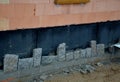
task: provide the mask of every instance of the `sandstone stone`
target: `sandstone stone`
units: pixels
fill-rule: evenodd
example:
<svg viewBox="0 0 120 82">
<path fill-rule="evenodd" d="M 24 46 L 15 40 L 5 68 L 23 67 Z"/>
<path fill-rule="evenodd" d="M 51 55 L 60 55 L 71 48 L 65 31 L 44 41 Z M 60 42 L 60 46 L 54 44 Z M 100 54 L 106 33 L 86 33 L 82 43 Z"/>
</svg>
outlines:
<svg viewBox="0 0 120 82">
<path fill-rule="evenodd" d="M 18 68 L 20 70 L 25 70 L 29 69 L 33 67 L 33 58 L 26 58 L 22 59 L 19 59 Z"/>
<path fill-rule="evenodd" d="M 62 43 L 61 45 L 60 43 L 57 49 L 57 51 L 58 61 L 65 61 L 66 48 L 66 43 Z"/>
<path fill-rule="evenodd" d="M 10 72 L 17 71 L 18 61 L 18 56 L 13 54 L 6 54 L 4 60 L 4 72 Z"/>
<path fill-rule="evenodd" d="M 39 67 L 41 62 L 42 50 L 42 48 L 36 48 L 38 49 L 34 49 L 33 52 L 33 61 L 34 67 Z"/>
</svg>

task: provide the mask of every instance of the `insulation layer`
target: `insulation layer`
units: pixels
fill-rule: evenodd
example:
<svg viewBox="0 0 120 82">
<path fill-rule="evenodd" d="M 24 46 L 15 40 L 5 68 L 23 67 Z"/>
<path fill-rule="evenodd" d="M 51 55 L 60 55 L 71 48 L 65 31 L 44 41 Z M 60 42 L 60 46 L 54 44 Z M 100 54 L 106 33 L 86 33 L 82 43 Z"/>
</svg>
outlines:
<svg viewBox="0 0 120 82">
<path fill-rule="evenodd" d="M 55 0 L 55 4 L 63 5 L 70 4 L 84 4 L 90 2 L 90 0 Z"/>
</svg>

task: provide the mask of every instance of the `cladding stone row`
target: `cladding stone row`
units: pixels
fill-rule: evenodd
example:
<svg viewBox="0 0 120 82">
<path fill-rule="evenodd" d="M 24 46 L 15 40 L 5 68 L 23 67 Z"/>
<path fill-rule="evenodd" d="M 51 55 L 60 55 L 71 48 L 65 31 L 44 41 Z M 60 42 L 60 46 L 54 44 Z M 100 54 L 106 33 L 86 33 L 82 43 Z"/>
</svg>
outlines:
<svg viewBox="0 0 120 82">
<path fill-rule="evenodd" d="M 47 56 L 42 56 L 42 48 L 37 48 L 33 50 L 33 57 L 29 58 L 27 58 L 19 59 L 18 55 L 10 54 L 6 54 L 4 60 L 4 72 L 11 72 L 19 70 L 25 70 L 33 68 L 40 67 L 45 65 L 56 64 L 54 65 L 60 68 L 61 66 L 62 65 L 58 63 L 61 62 L 70 62 L 74 60 L 76 61 L 80 61 L 81 64 L 86 63 L 87 63 L 88 59 L 90 61 L 94 60 L 95 57 L 100 57 L 102 56 L 103 58 L 105 51 L 105 45 L 103 44 L 97 44 L 96 46 L 96 41 L 91 41 L 91 48 L 81 49 L 72 50 L 66 51 L 66 43 L 63 43 L 59 44 L 58 48 L 57 46 L 57 51 L 56 53 L 58 54 L 54 55 L 56 54 L 52 55 L 54 54 L 50 55 L 50 54 Z"/>
</svg>

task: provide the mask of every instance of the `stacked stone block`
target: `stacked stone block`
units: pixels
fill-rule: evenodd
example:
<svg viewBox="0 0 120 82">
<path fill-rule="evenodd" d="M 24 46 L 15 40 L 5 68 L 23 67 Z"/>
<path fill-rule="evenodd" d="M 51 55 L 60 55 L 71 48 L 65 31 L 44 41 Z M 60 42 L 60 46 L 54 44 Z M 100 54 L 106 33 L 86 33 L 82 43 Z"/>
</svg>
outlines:
<svg viewBox="0 0 120 82">
<path fill-rule="evenodd" d="M 97 44 L 97 55 L 101 57 L 102 56 L 105 54 L 105 45 L 103 44 Z"/>
<path fill-rule="evenodd" d="M 42 56 L 42 62 L 41 60 L 42 64 L 42 65 L 46 65 L 56 62 L 56 56 Z"/>
<path fill-rule="evenodd" d="M 4 72 L 10 72 L 17 71 L 18 61 L 18 56 L 13 54 L 6 54 L 4 60 Z"/>
<path fill-rule="evenodd" d="M 42 48 L 36 48 L 38 49 L 34 49 L 33 52 L 33 61 L 34 67 L 39 67 L 41 62 L 42 50 Z"/>
<path fill-rule="evenodd" d="M 44 67 L 46 71 L 53 68 L 54 69 L 61 68 L 67 66 L 79 64 L 83 64 L 87 63 L 92 62 L 97 58 L 99 57 L 100 58 L 104 56 L 105 50 L 105 45 L 103 44 L 97 44 L 96 46 L 96 41 L 91 41 L 91 48 L 81 49 L 76 49 L 75 51 L 71 50 L 70 50 L 66 52 L 66 43 L 59 44 L 58 48 L 57 49 L 57 55 L 56 55 L 53 53 L 48 54 L 48 56 L 42 56 L 42 48 L 37 48 L 33 50 L 33 57 L 29 58 L 27 58 L 19 59 L 17 55 L 11 54 L 6 54 L 4 60 L 4 72 L 11 72 L 19 70 L 28 70 L 32 68 L 40 67 L 40 69 L 40 71 L 42 67 L 43 69 Z M 46 67 L 44 66 L 48 67 L 49 68 L 45 68 Z M 64 62 L 61 62 L 62 61 Z"/>
<path fill-rule="evenodd" d="M 74 59 L 79 59 L 80 57 L 81 49 L 76 49 L 74 52 Z"/>
<path fill-rule="evenodd" d="M 19 59 L 18 68 L 18 70 L 25 70 L 29 69 L 33 67 L 33 58 L 26 58 L 22 59 Z"/>
<path fill-rule="evenodd" d="M 81 58 L 85 58 L 86 56 L 86 49 L 81 49 L 80 59 Z"/>
<path fill-rule="evenodd" d="M 90 45 L 92 49 L 91 48 L 92 57 L 94 57 L 98 54 L 97 53 L 96 41 L 92 40 Z"/>
<path fill-rule="evenodd" d="M 65 61 L 66 48 L 66 43 L 62 43 L 61 45 L 60 43 L 57 49 L 57 51 L 58 61 Z"/>
<path fill-rule="evenodd" d="M 91 56 L 91 50 L 93 49 L 89 48 L 86 48 L 86 58 L 90 58 Z"/>
<path fill-rule="evenodd" d="M 66 61 L 74 60 L 73 59 L 73 53 L 74 55 L 73 51 L 68 51 L 66 54 Z"/>
</svg>

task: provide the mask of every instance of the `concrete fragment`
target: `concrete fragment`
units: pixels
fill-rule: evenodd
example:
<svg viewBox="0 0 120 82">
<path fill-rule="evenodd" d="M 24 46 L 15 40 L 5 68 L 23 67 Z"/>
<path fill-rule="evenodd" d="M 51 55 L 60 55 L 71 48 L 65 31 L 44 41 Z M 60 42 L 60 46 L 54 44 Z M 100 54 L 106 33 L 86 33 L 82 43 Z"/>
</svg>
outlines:
<svg viewBox="0 0 120 82">
<path fill-rule="evenodd" d="M 87 58 L 91 57 L 91 48 L 86 48 L 86 56 Z"/>
<path fill-rule="evenodd" d="M 66 48 L 66 43 L 62 43 L 61 45 L 60 43 L 57 49 L 57 51 L 58 61 L 65 61 Z"/>
<path fill-rule="evenodd" d="M 80 51 L 82 50 L 78 49 L 74 51 L 74 59 L 79 59 L 80 57 Z"/>
<path fill-rule="evenodd" d="M 42 50 L 42 48 L 36 48 L 38 49 L 34 49 L 33 52 L 33 61 L 34 67 L 39 67 L 41 62 Z"/>
<path fill-rule="evenodd" d="M 95 40 L 92 40 L 90 45 L 91 45 L 92 50 L 91 51 L 93 57 L 95 57 L 97 55 L 97 51 L 96 42 Z"/>
<path fill-rule="evenodd" d="M 98 56 L 103 56 L 105 53 L 105 45 L 103 44 L 98 44 L 97 47 L 97 52 Z"/>
<path fill-rule="evenodd" d="M 68 51 L 66 54 L 66 61 L 74 60 L 73 59 L 73 53 L 74 55 L 73 51 Z"/>
<path fill-rule="evenodd" d="M 42 64 L 43 65 L 47 65 L 52 63 L 56 61 L 56 56 L 42 56 L 42 62 L 41 60 Z"/>
<path fill-rule="evenodd" d="M 10 72 L 17 71 L 18 63 L 18 56 L 13 54 L 6 54 L 4 60 L 4 72 Z"/>
<path fill-rule="evenodd" d="M 22 59 L 19 59 L 18 68 L 20 70 L 25 70 L 29 69 L 33 67 L 33 58 L 26 58 Z"/>
</svg>

